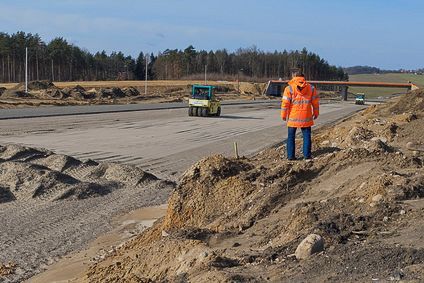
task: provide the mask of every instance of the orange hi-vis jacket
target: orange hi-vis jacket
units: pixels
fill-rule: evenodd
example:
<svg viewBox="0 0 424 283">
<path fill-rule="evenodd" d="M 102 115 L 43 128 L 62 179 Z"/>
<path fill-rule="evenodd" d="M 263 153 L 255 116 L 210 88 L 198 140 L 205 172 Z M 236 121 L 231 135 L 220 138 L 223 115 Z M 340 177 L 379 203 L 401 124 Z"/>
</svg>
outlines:
<svg viewBox="0 0 424 283">
<path fill-rule="evenodd" d="M 319 97 L 317 94 L 315 87 L 306 82 L 306 80 L 302 77 L 296 77 L 289 81 L 288 85 L 285 89 L 283 94 L 281 106 L 281 116 L 283 120 L 287 120 L 287 126 L 300 128 L 314 126 L 314 118 L 317 118 L 319 114 Z M 303 89 L 298 90 L 298 86 Z"/>
</svg>

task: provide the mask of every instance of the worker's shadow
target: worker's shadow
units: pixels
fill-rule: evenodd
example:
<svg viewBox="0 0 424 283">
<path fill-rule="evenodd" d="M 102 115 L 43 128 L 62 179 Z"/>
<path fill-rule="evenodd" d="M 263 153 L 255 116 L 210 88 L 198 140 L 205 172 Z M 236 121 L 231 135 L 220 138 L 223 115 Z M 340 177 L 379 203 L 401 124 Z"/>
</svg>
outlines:
<svg viewBox="0 0 424 283">
<path fill-rule="evenodd" d="M 312 155 L 315 157 L 317 157 L 329 154 L 340 151 L 341 149 L 337 147 L 323 147 L 315 150 L 313 150 Z"/>
<path fill-rule="evenodd" d="M 227 115 L 222 115 L 218 117 L 215 118 L 221 118 L 234 119 L 238 119 L 255 120 L 263 120 L 263 118 L 251 117 L 247 116 L 243 116 Z"/>
</svg>

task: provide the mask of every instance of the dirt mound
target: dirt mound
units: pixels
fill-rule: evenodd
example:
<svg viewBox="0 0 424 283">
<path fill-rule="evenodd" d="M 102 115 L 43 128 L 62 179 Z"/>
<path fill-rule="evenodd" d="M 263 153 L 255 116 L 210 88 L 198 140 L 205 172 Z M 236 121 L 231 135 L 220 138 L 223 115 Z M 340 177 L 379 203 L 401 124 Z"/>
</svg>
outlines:
<svg viewBox="0 0 424 283">
<path fill-rule="evenodd" d="M 28 84 L 28 94 L 25 90 L 25 83 L 19 83 L 14 87 L 8 90 L 0 91 L 0 95 L 4 98 L 31 98 L 48 99 L 52 97 L 51 93 L 55 92 L 59 92 L 59 89 L 50 81 L 29 81 Z"/>
<path fill-rule="evenodd" d="M 241 82 L 239 86 L 239 90 L 241 94 L 248 95 L 259 95 L 259 96 L 263 94 L 266 86 L 264 83 L 249 83 Z"/>
<path fill-rule="evenodd" d="M 51 170 L 62 172 L 63 172 L 68 169 L 80 166 L 82 163 L 81 161 L 69 156 L 60 154 L 52 154 L 42 159 L 35 163 L 45 166 Z"/>
<path fill-rule="evenodd" d="M 119 88 L 119 87 L 94 89 L 87 90 L 82 87 L 78 85 L 72 88 L 65 88 L 58 92 L 51 92 L 49 96 L 60 98 L 65 98 L 70 97 L 81 100 L 88 99 L 97 99 L 95 98 L 102 99 L 106 98 L 109 99 L 115 99 L 119 98 L 139 96 L 140 92 L 136 88 L 132 87 Z"/>
<path fill-rule="evenodd" d="M 361 127 L 353 127 L 349 132 L 344 141 L 345 144 L 352 145 L 356 145 L 362 143 L 362 142 L 372 140 L 370 139 L 374 137 L 372 131 L 368 129 Z"/>
<path fill-rule="evenodd" d="M 96 167 L 87 177 L 93 179 L 104 179 L 110 181 L 114 181 L 123 183 L 130 186 L 136 186 L 144 183 L 158 180 L 157 177 L 138 168 L 137 167 L 128 165 L 111 163 L 103 163 Z"/>
<path fill-rule="evenodd" d="M 398 101 L 394 103 L 391 107 L 388 108 L 388 111 L 390 111 L 394 113 L 399 114 L 406 112 L 422 111 L 423 108 L 424 110 L 424 90 L 422 90 L 418 89 L 400 97 Z"/>
<path fill-rule="evenodd" d="M 31 91 L 45 90 L 49 89 L 58 88 L 50 81 L 29 81 L 28 84 L 28 90 Z M 19 83 L 10 90 L 19 91 L 25 91 L 25 83 Z"/>
<path fill-rule="evenodd" d="M 61 100 L 70 98 L 71 99 L 76 99 L 81 100 L 92 99 L 96 97 L 96 92 L 87 91 L 82 87 L 77 85 L 77 87 L 60 89 L 54 85 L 51 81 L 32 81 L 28 83 L 28 93 L 25 92 L 25 86 L 22 82 L 11 89 L 2 91 L 0 95 L 4 98 L 30 98 L 43 100 L 47 101 L 48 100 L 56 99 Z"/>
<path fill-rule="evenodd" d="M 171 197 L 169 202 L 168 213 L 164 221 L 164 229 L 174 229 L 184 227 L 200 227 L 212 222 L 217 218 L 226 213 L 228 207 L 236 207 L 245 196 L 251 191 L 250 184 L 231 177 L 237 175 L 250 168 L 249 165 L 242 162 L 228 159 L 220 155 L 204 158 L 194 165 L 182 176 L 180 184 Z M 190 198 L 185 198 L 190 194 Z"/>
<path fill-rule="evenodd" d="M 424 129 L 424 112 L 413 104 L 403 105 L 401 114 L 393 115 L 390 107 L 399 107 L 399 102 L 374 107 L 336 125 L 321 130 L 314 135 L 313 161 L 287 161 L 279 158 L 285 151 L 284 147 L 268 149 L 254 157 L 235 160 L 218 155 L 203 159 L 183 174 L 179 184 L 169 199 L 167 215 L 152 227 L 102 261 L 96 263 L 90 269 L 85 280 L 91 282 L 122 280 L 211 282 L 216 281 L 223 282 L 344 281 L 368 281 L 374 278 L 382 280 L 424 280 L 423 272 L 417 272 L 424 261 L 424 247 L 411 239 L 420 238 L 424 224 L 421 219 L 424 207 L 424 156 L 415 154 L 405 145 Z M 293 255 L 299 243 L 309 234 L 317 234 L 325 240 L 325 250 L 308 259 L 299 261 Z M 419 103 L 420 95 L 413 94 L 414 103 Z M 296 150 L 300 155 L 300 145 Z"/>
<path fill-rule="evenodd" d="M 56 88 L 56 86 L 50 81 L 30 81 L 28 84 L 28 89 L 31 90 L 43 90 L 47 89 Z"/>
<path fill-rule="evenodd" d="M 54 171 L 50 171 L 47 167 L 20 162 L 4 162 L 0 164 L 0 170 L 1 174 L 0 179 L 0 184 L 4 185 L 10 188 L 11 191 L 17 200 L 28 200 L 37 198 L 42 199 L 54 199 L 59 194 L 69 187 L 79 183 L 79 181 L 67 175 Z"/>
<path fill-rule="evenodd" d="M 4 146 L 0 145 L 0 159 L 7 161 L 27 161 L 36 159 L 46 157 L 51 154 L 51 152 L 46 150 L 37 149 L 33 148 L 29 148 L 24 146 L 13 144 L 12 144 Z"/>
<path fill-rule="evenodd" d="M 49 201 L 71 199 L 82 199 L 101 196 L 111 193 L 115 190 L 120 189 L 153 183 L 160 181 L 157 177 L 134 166 L 125 165 L 110 163 L 102 164 L 92 161 L 82 162 L 74 158 L 65 155 L 55 154 L 50 151 L 37 149 L 11 144 L 12 145 L 0 146 L 0 202 L 38 200 Z M 168 186 L 171 184 L 162 184 Z"/>
<path fill-rule="evenodd" d="M 103 88 L 98 91 L 99 96 L 103 98 L 121 98 L 126 96 L 126 94 L 119 88 L 115 87 L 113 88 Z"/>
<path fill-rule="evenodd" d="M 237 160 L 232 160 L 225 157 L 221 155 L 216 155 L 214 156 L 206 157 L 195 164 L 184 173 L 181 177 L 181 183 L 186 183 L 191 180 L 195 179 L 201 182 L 206 181 L 212 182 L 216 180 L 237 175 L 241 171 L 249 167 L 249 165 Z"/>
<path fill-rule="evenodd" d="M 72 97 L 72 98 L 81 100 L 84 99 L 94 99 L 95 97 L 95 93 L 89 92 L 86 91 L 85 88 L 79 85 L 76 86 L 72 88 L 63 88 L 61 91 L 65 97 Z"/>
<path fill-rule="evenodd" d="M 47 266 L 73 251 L 81 250 L 98 236 L 107 231 L 116 223 L 116 219 L 135 209 L 151 204 L 156 205 L 162 204 L 176 184 L 164 181 L 134 166 L 109 163 L 104 164 L 89 160 L 83 162 L 77 159 L 45 150 L 9 144 L 11 145 L 0 145 L 0 221 L 0 247 L 0 282 L 23 282 L 32 276 L 45 270 Z M 144 230 L 145 222 L 137 222 L 137 225 L 131 224 L 131 231 Z M 131 232 L 118 239 L 118 243 L 132 236 Z M 18 266 L 7 264 L 1 264 L 9 261 L 16 262 Z"/>
<path fill-rule="evenodd" d="M 127 97 L 139 96 L 140 94 L 139 90 L 137 88 L 133 87 L 126 87 L 122 89 L 122 91 L 125 95 Z"/>
<path fill-rule="evenodd" d="M 54 89 L 48 89 L 40 91 L 37 95 L 40 98 L 49 98 L 64 99 L 70 96 L 61 90 L 57 88 L 52 88 Z"/>
</svg>

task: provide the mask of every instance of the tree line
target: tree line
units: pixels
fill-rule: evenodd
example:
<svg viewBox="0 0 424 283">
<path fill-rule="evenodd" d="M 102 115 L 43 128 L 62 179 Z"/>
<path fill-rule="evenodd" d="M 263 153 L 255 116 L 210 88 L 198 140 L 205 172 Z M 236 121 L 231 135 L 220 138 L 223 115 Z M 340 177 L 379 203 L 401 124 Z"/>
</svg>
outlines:
<svg viewBox="0 0 424 283">
<path fill-rule="evenodd" d="M 310 52 L 305 48 L 300 51 L 284 51 L 264 52 L 255 47 L 247 48 L 241 48 L 233 52 L 229 52 L 225 49 L 213 51 L 197 50 L 191 45 L 183 50 L 175 49 L 168 49 L 155 55 L 140 53 L 136 59 L 121 52 L 112 52 L 108 54 L 104 51 L 93 53 L 68 42 L 62 37 L 55 38 L 48 43 L 44 42 L 38 34 L 25 33 L 21 31 L 13 34 L 0 33 L 0 82 L 22 82 L 25 77 L 25 48 L 28 48 L 28 74 L 30 80 L 74 81 L 81 80 L 87 81 L 94 80 L 120 80 L 145 79 L 146 71 L 149 80 L 183 79 L 202 76 L 205 71 L 222 79 L 235 79 L 240 77 L 267 80 L 265 79 L 288 78 L 293 67 L 300 67 L 308 79 L 325 80 L 347 80 L 348 76 L 342 68 L 333 66 L 317 54 Z"/>
<path fill-rule="evenodd" d="M 353 67 L 348 67 L 344 68 L 344 71 L 350 75 L 363 74 L 376 74 L 383 73 L 381 72 L 383 71 L 376 67 L 366 66 L 351 66 Z"/>
<path fill-rule="evenodd" d="M 404 73 L 423 74 L 424 72 L 424 68 L 423 68 L 412 70 L 399 69 L 395 70 L 381 69 L 376 67 L 368 66 L 354 66 L 350 67 L 343 68 L 343 69 L 348 75 L 367 74 L 376 74 L 397 73 Z"/>
<path fill-rule="evenodd" d="M 159 53 L 153 66 L 155 74 L 158 79 L 182 78 L 187 77 L 193 74 L 202 74 L 205 70 L 209 73 L 217 74 L 223 78 L 228 76 L 237 77 L 241 75 L 253 78 L 265 79 L 276 78 L 288 78 L 291 73 L 291 69 L 299 67 L 308 79 L 327 80 L 347 80 L 348 76 L 341 67 L 332 66 L 318 55 L 314 53 L 308 52 L 306 48 L 300 51 L 283 51 L 265 52 L 260 50 L 255 47 L 247 48 L 241 48 L 233 52 L 229 52 L 225 49 L 213 51 L 196 51 L 192 45 L 183 50 L 168 49 L 163 52 Z"/>
</svg>

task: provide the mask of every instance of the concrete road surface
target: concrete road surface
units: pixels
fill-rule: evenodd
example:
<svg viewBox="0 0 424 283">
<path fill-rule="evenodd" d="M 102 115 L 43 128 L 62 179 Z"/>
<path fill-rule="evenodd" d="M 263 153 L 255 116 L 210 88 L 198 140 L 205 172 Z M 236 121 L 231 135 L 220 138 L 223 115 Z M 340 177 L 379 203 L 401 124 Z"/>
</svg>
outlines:
<svg viewBox="0 0 424 283">
<path fill-rule="evenodd" d="M 37 147 L 41 147 L 82 159 L 91 159 L 101 161 L 110 161 L 134 164 L 158 176 L 175 180 L 179 175 L 192 164 L 204 156 L 215 153 L 233 154 L 233 141 L 238 143 L 240 155 L 249 155 L 284 140 L 287 134 L 285 124 L 280 120 L 279 101 L 268 103 L 257 103 L 241 105 L 227 105 L 223 107 L 223 113 L 221 117 L 215 118 L 188 117 L 186 108 L 166 107 L 152 111 L 113 112 L 98 114 L 28 118 L 0 120 L 0 143 L 17 143 Z M 364 108 L 350 103 L 321 104 L 321 114 L 316 125 L 333 122 Z"/>
<path fill-rule="evenodd" d="M 9 119 L 31 118 L 61 116 L 71 116 L 89 114 L 100 114 L 109 113 L 128 112 L 152 110 L 177 109 L 186 108 L 187 102 L 175 102 L 173 103 L 147 103 L 115 105 L 94 105 L 72 106 L 49 106 L 25 108 L 3 109 L 0 112 L 0 120 Z M 275 101 L 265 100 L 250 101 L 248 100 L 229 100 L 222 102 L 222 105 L 239 105 L 258 104 L 265 103 L 263 104 L 275 103 Z"/>
</svg>

